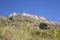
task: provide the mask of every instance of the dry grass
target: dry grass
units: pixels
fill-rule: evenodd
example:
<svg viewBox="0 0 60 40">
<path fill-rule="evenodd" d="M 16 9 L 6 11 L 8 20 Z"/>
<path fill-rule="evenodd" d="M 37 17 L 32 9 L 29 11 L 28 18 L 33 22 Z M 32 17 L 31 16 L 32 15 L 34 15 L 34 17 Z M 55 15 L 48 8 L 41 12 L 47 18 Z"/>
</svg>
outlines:
<svg viewBox="0 0 60 40">
<path fill-rule="evenodd" d="M 36 31 L 32 26 L 30 23 L 28 23 L 24 22 L 26 23 L 21 23 L 19 27 L 17 28 L 14 27 L 16 26 L 9 26 L 9 25 L 2 27 L 0 25 L 0 40 L 60 40 L 60 31 L 57 29 L 55 29 L 51 31 L 42 31 L 40 30 Z"/>
</svg>

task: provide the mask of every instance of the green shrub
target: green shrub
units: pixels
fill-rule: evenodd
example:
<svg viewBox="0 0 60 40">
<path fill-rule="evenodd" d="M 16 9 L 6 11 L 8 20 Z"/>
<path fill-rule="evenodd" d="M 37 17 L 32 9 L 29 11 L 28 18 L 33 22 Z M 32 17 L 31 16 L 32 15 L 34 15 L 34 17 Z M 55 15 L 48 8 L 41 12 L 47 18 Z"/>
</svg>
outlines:
<svg viewBox="0 0 60 40">
<path fill-rule="evenodd" d="M 47 24 L 45 23 L 40 23 L 39 28 L 43 29 L 47 29 Z"/>
</svg>

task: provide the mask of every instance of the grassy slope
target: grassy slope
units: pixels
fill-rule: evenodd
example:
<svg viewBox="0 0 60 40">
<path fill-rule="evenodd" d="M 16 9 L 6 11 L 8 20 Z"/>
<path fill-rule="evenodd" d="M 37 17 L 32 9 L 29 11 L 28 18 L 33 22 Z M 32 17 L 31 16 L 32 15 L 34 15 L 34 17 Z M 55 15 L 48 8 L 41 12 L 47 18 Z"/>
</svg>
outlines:
<svg viewBox="0 0 60 40">
<path fill-rule="evenodd" d="M 38 29 L 40 30 L 35 29 L 33 25 L 35 24 L 33 22 L 32 24 L 29 22 L 19 22 L 19 25 L 18 26 L 13 24 L 14 25 L 7 24 L 9 25 L 6 24 L 4 20 L 0 18 L 0 40 L 60 40 L 60 30 L 59 30 L 55 28 L 55 29 L 50 31 L 46 30 L 42 30 Z M 10 22 L 11 21 L 7 22 L 10 23 Z"/>
</svg>

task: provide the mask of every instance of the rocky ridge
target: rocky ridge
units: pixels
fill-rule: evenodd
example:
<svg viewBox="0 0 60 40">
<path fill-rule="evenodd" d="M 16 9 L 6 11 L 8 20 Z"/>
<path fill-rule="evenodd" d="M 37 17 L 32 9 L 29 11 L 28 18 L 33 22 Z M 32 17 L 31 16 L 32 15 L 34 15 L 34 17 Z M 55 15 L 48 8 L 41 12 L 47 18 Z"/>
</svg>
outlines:
<svg viewBox="0 0 60 40">
<path fill-rule="evenodd" d="M 49 24 L 60 25 L 60 22 L 56 22 L 51 20 L 46 20 L 48 19 L 43 16 L 37 17 L 39 16 L 32 15 L 25 13 L 20 13 L 22 14 L 17 13 L 13 13 L 8 16 L 9 17 L 13 17 L 11 16 L 15 17 L 19 16 L 28 17 L 29 17 L 36 20 L 41 20 L 39 21 L 45 23 Z M 6 19 L 5 18 L 5 20 L 6 20 Z"/>
<path fill-rule="evenodd" d="M 21 13 L 14 13 L 16 12 L 13 13 L 8 16 L 4 17 L 5 16 L 0 16 L 0 19 L 3 24 L 5 23 L 5 25 L 9 25 L 14 26 L 12 25 L 19 26 L 20 23 L 23 22 L 28 22 L 32 24 L 35 24 L 33 25 L 39 27 L 39 24 L 42 23 L 46 23 L 50 29 L 54 29 L 56 26 L 59 30 L 60 26 L 60 22 L 56 22 L 54 21 L 48 20 L 44 17 L 42 17 L 44 16 L 40 17 L 33 15 L 25 13 L 26 12 L 19 14 Z M 53 26 L 54 26 L 54 27 L 53 28 Z"/>
</svg>

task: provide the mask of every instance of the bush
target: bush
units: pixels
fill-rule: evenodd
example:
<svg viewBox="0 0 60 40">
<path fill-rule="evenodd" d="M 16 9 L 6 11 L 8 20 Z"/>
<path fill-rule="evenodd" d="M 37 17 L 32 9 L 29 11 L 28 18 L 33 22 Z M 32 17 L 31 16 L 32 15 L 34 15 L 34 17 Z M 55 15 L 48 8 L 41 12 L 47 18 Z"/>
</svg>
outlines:
<svg viewBox="0 0 60 40">
<path fill-rule="evenodd" d="M 12 17 L 8 18 L 11 20 L 12 20 Z"/>
<path fill-rule="evenodd" d="M 39 28 L 43 29 L 47 29 L 47 24 L 45 23 L 40 23 Z"/>
</svg>

